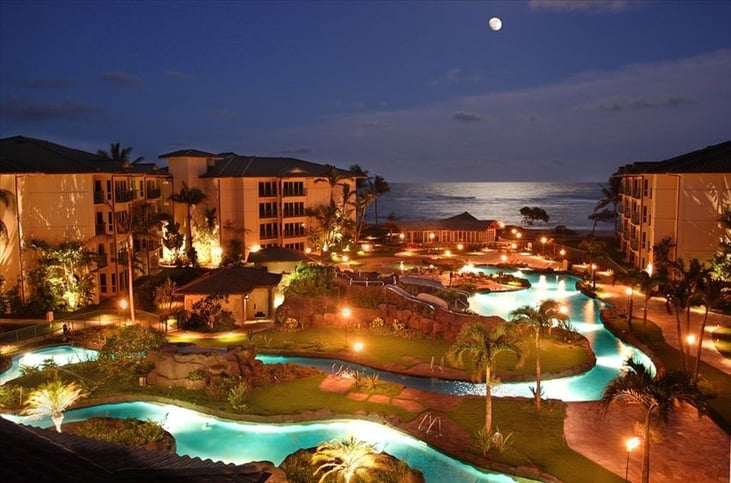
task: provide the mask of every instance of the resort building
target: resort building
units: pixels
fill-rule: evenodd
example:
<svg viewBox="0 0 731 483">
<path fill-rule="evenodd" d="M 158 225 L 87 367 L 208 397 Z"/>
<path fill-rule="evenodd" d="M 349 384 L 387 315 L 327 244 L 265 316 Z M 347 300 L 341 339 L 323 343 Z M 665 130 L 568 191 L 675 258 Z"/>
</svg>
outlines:
<svg viewBox="0 0 731 483">
<path fill-rule="evenodd" d="M 94 287 L 94 303 L 102 299 L 125 294 L 128 288 L 127 255 L 131 250 L 138 261 L 136 276 L 157 271 L 160 255 L 160 242 L 153 236 L 132 236 L 134 220 L 155 215 L 169 209 L 167 200 L 172 184 L 167 172 L 147 163 L 120 163 L 101 156 L 36 139 L 19 136 L 0 140 L 0 191 L 4 195 L 0 204 L 0 273 L 5 283 L 4 292 L 18 285 L 18 295 L 27 302 L 29 298 L 29 270 L 34 267 L 38 251 L 31 247 L 45 244 L 55 247 L 71 242 L 78 242 L 95 255 L 90 274 Z M 79 302 L 72 291 L 63 296 L 69 309 L 74 309 Z"/>
<path fill-rule="evenodd" d="M 17 286 L 18 295 L 26 304 L 31 298 L 29 273 L 37 264 L 38 250 L 31 249 L 39 244 L 57 247 L 70 242 L 79 242 L 95 257 L 88 274 L 95 304 L 106 298 L 126 296 L 131 265 L 135 276 L 157 273 L 166 251 L 161 242 L 165 229 L 146 232 L 136 225 L 165 213 L 181 226 L 180 233 L 187 232 L 187 220 L 192 219 L 191 230 L 199 263 L 217 267 L 235 245 L 240 247 L 239 260 L 246 260 L 249 253 L 264 247 L 282 247 L 301 252 L 328 249 L 322 217 L 312 216 L 319 208 L 323 214 L 329 206 L 338 209 L 338 220 L 355 218 L 355 210 L 350 208 L 358 174 L 321 164 L 290 158 L 241 156 L 230 153 L 218 155 L 195 150 L 178 151 L 160 155 L 168 164 L 167 169 L 143 162 L 121 163 L 102 156 L 41 140 L 18 136 L 0 140 L 0 273 L 4 283 L 0 290 L 5 293 Z M 195 205 L 170 200 L 185 187 L 199 190 L 206 196 Z M 71 309 L 80 304 L 75 293 L 64 294 L 66 308 Z M 134 264 L 127 264 L 129 251 L 133 253 Z"/>
<path fill-rule="evenodd" d="M 397 221 L 396 226 L 400 232 L 400 236 L 407 245 L 415 245 L 430 248 L 459 248 L 460 244 L 464 248 L 481 248 L 497 240 L 497 231 L 500 227 L 499 221 L 491 220 L 479 220 L 469 213 L 465 212 L 455 216 L 439 220 Z"/>
<path fill-rule="evenodd" d="M 723 211 L 731 208 L 731 141 L 720 144 L 663 161 L 653 162 L 639 162 L 623 166 L 613 176 L 621 178 L 621 201 L 618 207 L 619 222 L 617 226 L 619 242 L 626 261 L 638 268 L 647 269 L 653 261 L 652 247 L 668 236 L 674 245 L 670 255 L 672 259 L 683 258 L 686 262 L 694 258 L 707 262 L 718 249 L 721 233 L 720 217 Z"/>
<path fill-rule="evenodd" d="M 204 209 L 215 209 L 218 229 L 217 247 L 197 246 L 198 255 L 203 262 L 210 256 L 215 265 L 217 253 L 226 253 L 234 240 L 242 243 L 244 260 L 248 254 L 261 248 L 278 246 L 299 251 L 328 250 L 326 242 L 319 246 L 317 233 L 323 228 L 315 217 L 310 216 L 310 210 L 334 204 L 354 220 L 355 211 L 346 207 L 352 200 L 344 200 L 345 193 L 355 193 L 357 174 L 329 166 L 292 158 L 245 156 L 229 153 L 219 155 L 191 149 L 164 154 L 159 157 L 167 161 L 169 171 L 174 181 L 174 192 L 180 190 L 184 185 L 200 190 L 207 195 L 202 207 L 195 207 L 194 218 L 200 223 Z M 175 220 L 184 220 L 186 207 L 177 205 Z"/>
</svg>

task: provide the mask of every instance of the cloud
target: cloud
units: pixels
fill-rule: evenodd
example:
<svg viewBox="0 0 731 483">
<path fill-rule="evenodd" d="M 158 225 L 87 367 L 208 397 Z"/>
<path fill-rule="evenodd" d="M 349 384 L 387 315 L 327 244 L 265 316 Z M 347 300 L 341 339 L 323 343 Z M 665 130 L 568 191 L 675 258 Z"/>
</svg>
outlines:
<svg viewBox="0 0 731 483">
<path fill-rule="evenodd" d="M 72 80 L 63 78 L 36 78 L 34 79 L 24 79 L 19 81 L 20 86 L 28 88 L 47 89 L 64 88 L 72 86 L 74 84 Z"/>
<path fill-rule="evenodd" d="M 0 111 L 3 118 L 14 121 L 46 121 L 63 119 L 70 120 L 89 120 L 104 111 L 101 108 L 70 97 L 58 101 L 30 100 L 22 99 L 16 96 L 12 96 L 4 102 Z"/>
<path fill-rule="evenodd" d="M 174 70 L 166 70 L 163 74 L 164 78 L 171 80 L 180 80 L 191 79 L 194 75 Z"/>
<path fill-rule="evenodd" d="M 529 5 L 532 10 L 568 11 L 575 12 L 600 13 L 608 12 L 615 13 L 625 11 L 631 3 L 627 0 L 530 0 Z"/>
<path fill-rule="evenodd" d="M 134 75 L 128 73 L 122 72 L 107 72 L 100 75 L 99 80 L 113 84 L 121 86 L 130 87 L 141 87 L 144 83 L 142 79 Z"/>
<path fill-rule="evenodd" d="M 601 102 L 599 104 L 580 106 L 579 110 L 593 111 L 591 110 L 616 112 L 641 110 L 646 109 L 671 108 L 694 104 L 695 100 L 682 96 L 665 96 L 665 97 L 653 99 L 649 98 L 637 98 L 633 99 L 625 98 L 618 98 Z"/>
<path fill-rule="evenodd" d="M 509 91 L 491 91 L 398 110 L 382 110 L 363 113 L 344 113 L 311 123 L 256 133 L 259 151 L 272 151 L 283 144 L 311 146 L 318 156 L 340 165 L 360 164 L 372 172 L 382 173 L 392 180 L 478 180 L 553 179 L 603 181 L 619 166 L 635 160 L 660 160 L 729 139 L 727 115 L 731 109 L 731 48 L 684 59 L 629 65 L 610 71 L 592 71 L 557 82 Z M 455 169 L 439 169 L 448 160 L 454 163 Z M 541 169 L 563 162 L 566 169 Z M 618 123 L 617 109 L 626 113 Z M 682 116 L 667 111 L 682 108 Z"/>
<path fill-rule="evenodd" d="M 449 71 L 437 78 L 430 81 L 428 85 L 452 85 L 464 82 L 471 82 L 476 83 L 482 80 L 481 74 L 464 74 L 461 68 L 456 68 Z"/>
<path fill-rule="evenodd" d="M 469 123 L 474 122 L 480 122 L 484 120 L 484 118 L 477 114 L 464 112 L 460 111 L 461 112 L 455 112 L 453 116 L 454 120 L 461 122 Z"/>
</svg>

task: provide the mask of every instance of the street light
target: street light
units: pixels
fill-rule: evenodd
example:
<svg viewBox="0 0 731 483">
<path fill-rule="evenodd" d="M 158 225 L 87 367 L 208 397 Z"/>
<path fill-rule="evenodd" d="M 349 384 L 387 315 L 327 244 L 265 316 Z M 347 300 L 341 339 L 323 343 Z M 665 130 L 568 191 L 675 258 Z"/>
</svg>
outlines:
<svg viewBox="0 0 731 483">
<path fill-rule="evenodd" d="M 592 290 L 595 290 L 596 288 L 596 281 L 595 277 L 597 265 L 592 263 L 591 266 L 591 276 L 592 286 Z"/>
<path fill-rule="evenodd" d="M 629 329 L 631 330 L 632 328 L 632 323 L 633 301 L 633 291 L 631 287 L 627 287 L 625 291 L 628 297 L 628 316 L 627 320 Z"/>
<path fill-rule="evenodd" d="M 629 481 L 628 476 L 629 469 L 630 455 L 631 451 L 638 447 L 640 442 L 638 437 L 634 437 L 627 440 L 625 444 L 626 445 L 627 455 L 626 463 L 625 480 L 627 482 Z"/>
<path fill-rule="evenodd" d="M 688 345 L 688 369 L 690 373 L 690 366 L 692 355 L 692 347 L 695 342 L 696 342 L 696 338 L 695 334 L 690 334 L 686 337 L 686 341 Z"/>
<path fill-rule="evenodd" d="M 119 301 L 120 313 L 120 323 L 121 325 L 121 321 L 122 313 L 126 312 L 127 309 L 129 305 L 127 299 L 123 298 Z"/>
<path fill-rule="evenodd" d="M 542 254 L 544 258 L 546 253 L 545 250 L 545 246 L 548 240 L 547 241 L 547 237 L 543 236 L 540 240 L 542 244 Z"/>
<path fill-rule="evenodd" d="M 341 310 L 341 315 L 345 321 L 345 345 L 347 350 L 348 344 L 348 334 L 349 322 L 349 318 L 351 315 L 351 309 L 348 307 L 343 307 Z"/>
</svg>

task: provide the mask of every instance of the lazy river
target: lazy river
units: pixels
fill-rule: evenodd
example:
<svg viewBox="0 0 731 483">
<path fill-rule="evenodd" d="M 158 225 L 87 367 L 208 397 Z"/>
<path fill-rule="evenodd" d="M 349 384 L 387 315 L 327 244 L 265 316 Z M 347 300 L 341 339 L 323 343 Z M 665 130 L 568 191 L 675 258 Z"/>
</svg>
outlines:
<svg viewBox="0 0 731 483">
<path fill-rule="evenodd" d="M 65 412 L 64 422 L 82 421 L 92 417 L 132 418 L 162 422 L 165 429 L 175 437 L 178 454 L 236 464 L 241 464 L 253 461 L 267 460 L 279 466 L 287 455 L 301 448 L 317 447 L 321 442 L 352 436 L 375 445 L 377 451 L 384 451 L 402 460 L 423 473 L 426 481 L 435 483 L 443 481 L 446 474 L 451 482 L 493 482 L 500 483 L 516 481 L 514 477 L 498 473 L 484 472 L 450 457 L 434 449 L 425 443 L 391 427 L 368 421 L 348 419 L 296 424 L 281 424 L 249 423 L 229 420 L 208 415 L 173 405 L 144 402 L 132 402 L 85 407 Z M 11 415 L 2 415 L 13 422 L 51 428 L 52 424 L 49 418 L 37 420 Z"/>
</svg>

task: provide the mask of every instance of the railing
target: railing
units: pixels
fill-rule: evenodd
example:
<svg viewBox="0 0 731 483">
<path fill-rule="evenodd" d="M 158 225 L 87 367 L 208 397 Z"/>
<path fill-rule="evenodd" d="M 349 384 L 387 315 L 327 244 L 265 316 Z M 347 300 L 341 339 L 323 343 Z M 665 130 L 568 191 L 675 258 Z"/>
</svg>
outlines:
<svg viewBox="0 0 731 483">
<path fill-rule="evenodd" d="M 422 418 L 418 426 L 418 431 L 425 431 L 427 435 L 434 429 L 436 429 L 438 436 L 442 435 L 441 421 L 440 417 L 431 415 L 430 413 L 426 413 Z"/>
<path fill-rule="evenodd" d="M 118 202 L 129 202 L 133 200 L 135 192 L 131 190 L 115 190 L 115 201 Z"/>
<path fill-rule="evenodd" d="M 305 188 L 298 190 L 283 190 L 283 197 L 303 197 L 307 195 L 307 190 L 308 189 Z"/>
<path fill-rule="evenodd" d="M 94 203 L 97 204 L 101 204 L 105 202 L 105 194 L 103 190 L 96 190 L 98 191 L 94 191 Z"/>
<path fill-rule="evenodd" d="M 98 235 L 105 235 L 106 233 L 106 224 L 104 223 L 99 223 L 95 224 L 95 234 Z"/>
<path fill-rule="evenodd" d="M 161 194 L 161 189 L 157 188 L 155 189 L 148 189 L 147 192 L 147 199 L 156 199 L 160 198 Z"/>
</svg>

